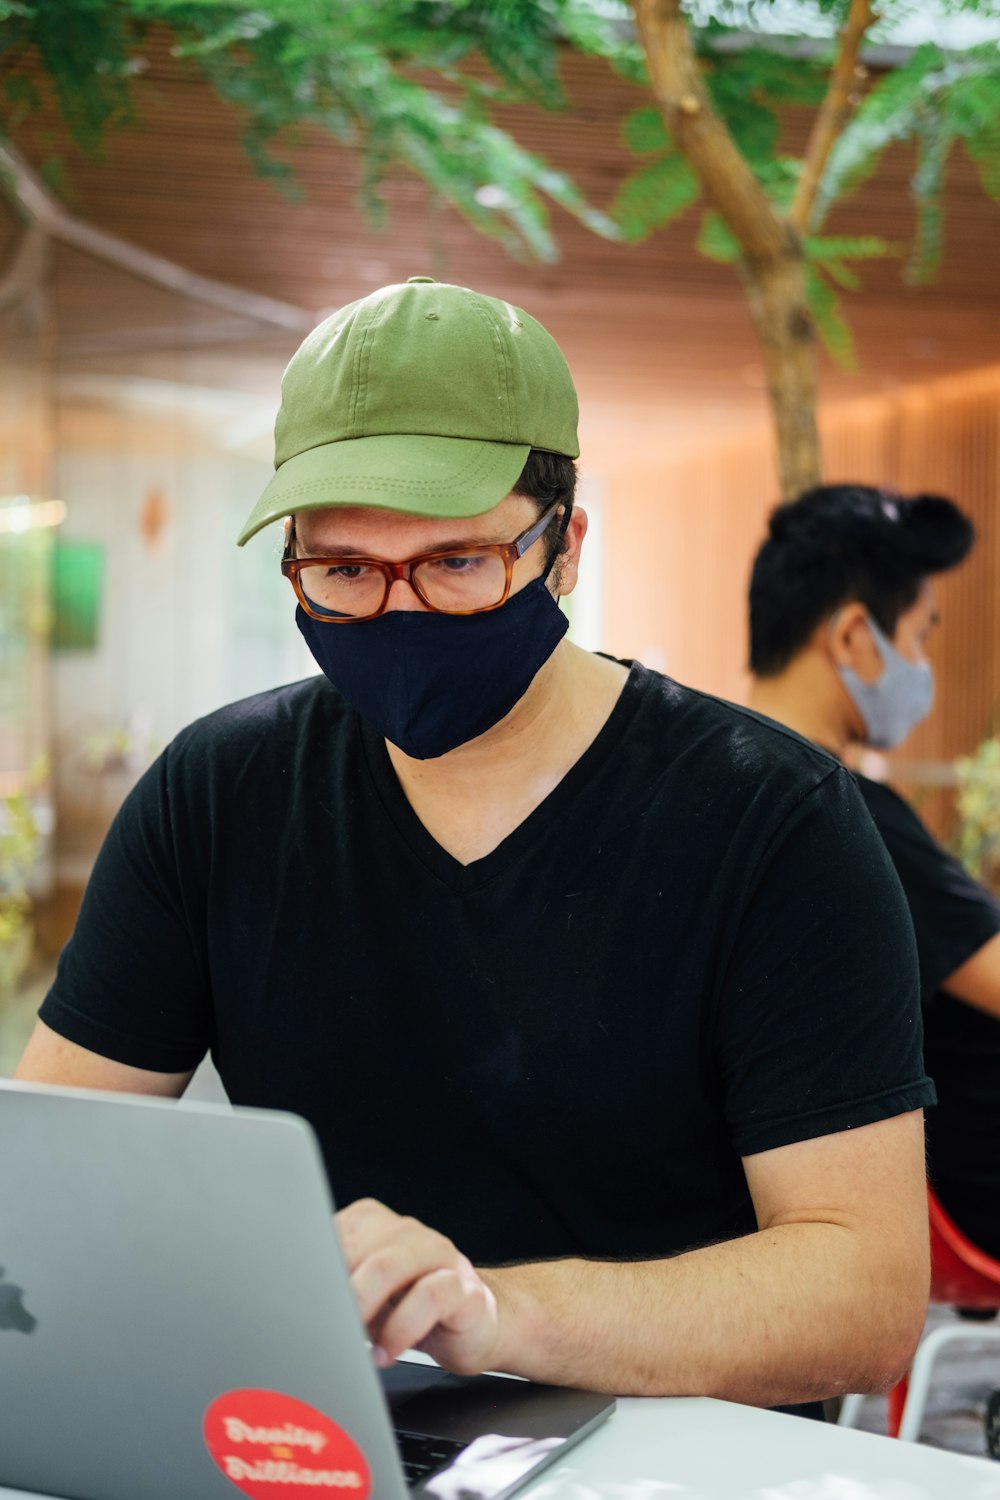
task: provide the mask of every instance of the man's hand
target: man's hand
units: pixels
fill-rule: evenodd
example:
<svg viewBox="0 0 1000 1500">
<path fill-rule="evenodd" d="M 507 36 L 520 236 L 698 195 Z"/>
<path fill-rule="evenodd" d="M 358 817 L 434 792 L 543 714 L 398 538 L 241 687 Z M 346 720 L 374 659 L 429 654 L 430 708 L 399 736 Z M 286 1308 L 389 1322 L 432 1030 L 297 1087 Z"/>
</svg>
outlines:
<svg viewBox="0 0 1000 1500">
<path fill-rule="evenodd" d="M 408 1348 L 419 1348 L 455 1374 L 477 1374 L 494 1366 L 500 1344 L 499 1308 L 495 1294 L 472 1265 L 447 1238 L 414 1219 L 398 1215 L 374 1199 L 360 1199 L 337 1213 L 336 1224 L 364 1324 L 374 1347 L 375 1364 L 385 1368 Z"/>
<path fill-rule="evenodd" d="M 358 1200 L 337 1217 L 354 1287 L 380 1365 L 415 1345 L 459 1375 L 496 1370 L 542 1382 L 629 1395 L 705 1395 L 762 1406 L 813 1400 L 852 1390 L 886 1390 L 897 1381 L 911 1360 L 925 1317 L 929 1281 L 928 1230 L 922 1115 L 916 1111 L 745 1157 L 744 1167 L 760 1230 L 664 1259 L 618 1262 L 571 1258 L 476 1270 L 444 1236 L 371 1200 Z"/>
</svg>

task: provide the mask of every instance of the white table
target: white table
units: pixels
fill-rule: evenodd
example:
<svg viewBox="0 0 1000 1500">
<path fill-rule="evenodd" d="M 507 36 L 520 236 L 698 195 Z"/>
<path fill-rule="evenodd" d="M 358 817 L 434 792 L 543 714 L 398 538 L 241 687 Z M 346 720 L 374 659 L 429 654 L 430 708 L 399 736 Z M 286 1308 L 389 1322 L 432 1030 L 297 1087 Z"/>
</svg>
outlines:
<svg viewBox="0 0 1000 1500">
<path fill-rule="evenodd" d="M 523 1493 L 523 1500 L 1000 1500 L 1000 1462 L 964 1456 L 769 1411 L 700 1398 L 656 1400 L 621 1399 L 614 1417 Z"/>
<path fill-rule="evenodd" d="M 1000 1464 L 793 1417 L 709 1399 L 620 1399 L 615 1417 L 569 1452 L 566 1462 L 544 1472 L 516 1500 L 1000 1500 Z M 0 1487 L 0 1500 L 40 1500 L 39 1496 Z"/>
</svg>

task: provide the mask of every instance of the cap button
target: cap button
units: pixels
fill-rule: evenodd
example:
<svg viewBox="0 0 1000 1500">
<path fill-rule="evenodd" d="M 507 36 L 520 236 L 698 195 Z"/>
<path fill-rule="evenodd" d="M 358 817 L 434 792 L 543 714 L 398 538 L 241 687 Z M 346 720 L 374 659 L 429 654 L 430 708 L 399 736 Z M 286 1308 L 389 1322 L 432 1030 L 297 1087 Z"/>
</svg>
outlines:
<svg viewBox="0 0 1000 1500">
<path fill-rule="evenodd" d="M 437 279 L 427 276 L 412 276 L 407 279 L 407 284 L 418 283 L 435 283 Z"/>
</svg>

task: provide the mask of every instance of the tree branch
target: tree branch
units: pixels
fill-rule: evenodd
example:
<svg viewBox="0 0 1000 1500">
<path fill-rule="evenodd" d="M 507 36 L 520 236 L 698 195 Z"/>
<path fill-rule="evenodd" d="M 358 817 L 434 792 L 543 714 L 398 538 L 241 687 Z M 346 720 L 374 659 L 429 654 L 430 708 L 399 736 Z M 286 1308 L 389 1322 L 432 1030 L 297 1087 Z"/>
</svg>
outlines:
<svg viewBox="0 0 1000 1500">
<path fill-rule="evenodd" d="M 305 309 L 207 278 L 69 214 L 15 149 L 7 143 L 0 147 L 0 185 L 28 222 L 37 224 L 52 238 L 74 246 L 124 270 L 187 297 L 264 324 L 303 334 L 311 329 L 317 319 Z"/>
<path fill-rule="evenodd" d="M 849 11 L 839 38 L 837 58 L 831 73 L 826 95 L 814 121 L 794 199 L 788 217 L 789 222 L 800 236 L 807 231 L 820 182 L 830 153 L 852 110 L 860 49 L 865 33 L 878 18 L 868 0 L 851 0 Z"/>
<path fill-rule="evenodd" d="M 738 241 L 748 264 L 773 262 L 797 249 L 787 224 L 757 180 L 721 118 L 715 112 L 701 78 L 688 27 L 678 0 L 632 0 L 638 31 L 646 56 L 654 97 L 679 148 L 697 176 L 705 194 Z"/>
<path fill-rule="evenodd" d="M 49 258 L 49 242 L 44 230 L 38 224 L 31 224 L 24 231 L 5 274 L 0 282 L 0 311 L 12 306 L 37 293 L 41 288 L 47 271 Z"/>
</svg>

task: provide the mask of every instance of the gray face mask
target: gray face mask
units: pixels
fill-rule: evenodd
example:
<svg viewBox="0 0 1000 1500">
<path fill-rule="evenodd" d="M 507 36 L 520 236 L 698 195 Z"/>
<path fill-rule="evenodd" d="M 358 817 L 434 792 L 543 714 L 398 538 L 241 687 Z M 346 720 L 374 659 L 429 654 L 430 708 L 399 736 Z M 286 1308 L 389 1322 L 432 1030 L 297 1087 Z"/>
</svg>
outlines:
<svg viewBox="0 0 1000 1500">
<path fill-rule="evenodd" d="M 916 725 L 929 715 L 934 697 L 934 681 L 931 667 L 927 662 L 916 663 L 909 661 L 898 652 L 868 613 L 866 618 L 883 663 L 883 672 L 874 683 L 865 683 L 849 668 L 837 666 L 837 671 L 860 715 L 865 728 L 866 743 L 876 749 L 892 749 L 899 745 Z"/>
</svg>

